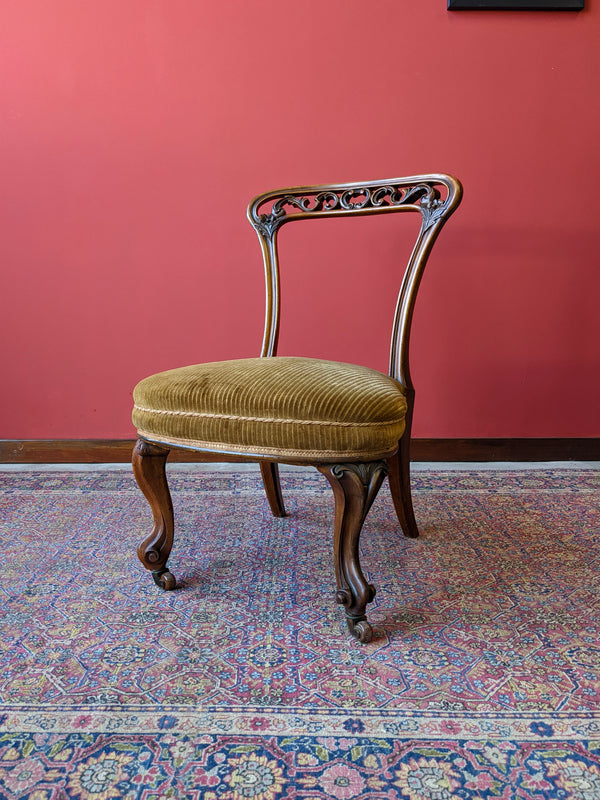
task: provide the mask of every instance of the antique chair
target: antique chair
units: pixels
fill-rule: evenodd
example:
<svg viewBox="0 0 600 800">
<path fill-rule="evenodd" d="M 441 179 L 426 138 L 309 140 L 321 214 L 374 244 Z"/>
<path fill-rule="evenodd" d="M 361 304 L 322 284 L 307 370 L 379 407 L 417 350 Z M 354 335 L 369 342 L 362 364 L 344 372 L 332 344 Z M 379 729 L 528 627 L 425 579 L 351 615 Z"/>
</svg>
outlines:
<svg viewBox="0 0 600 800">
<path fill-rule="evenodd" d="M 439 231 L 461 201 L 461 184 L 450 176 L 437 174 L 371 182 L 292 188 L 260 195 L 248 207 L 248 217 L 258 236 L 264 259 L 267 292 L 265 329 L 261 357 L 195 365 L 156 374 L 141 381 L 134 390 L 133 421 L 139 437 L 133 452 L 133 470 L 138 484 L 151 506 L 155 527 L 138 549 L 138 556 L 159 586 L 170 591 L 177 584 L 167 565 L 174 534 L 173 510 L 164 466 L 171 447 L 196 450 L 199 462 L 258 462 L 273 515 L 286 516 L 279 481 L 278 464 L 313 465 L 329 480 L 336 500 L 333 545 L 337 586 L 336 601 L 344 606 L 349 630 L 362 642 L 369 642 L 373 631 L 366 617 L 366 605 L 375 597 L 375 588 L 366 581 L 359 564 L 359 538 L 363 522 L 387 473 L 397 517 L 406 536 L 419 536 L 411 500 L 409 448 L 414 396 L 409 367 L 409 334 L 416 294 L 426 262 Z M 320 218 L 388 214 L 396 212 L 418 212 L 421 216 L 420 230 L 402 279 L 392 329 L 389 376 L 361 366 L 316 359 L 277 356 L 280 299 L 277 233 L 285 223 Z"/>
</svg>

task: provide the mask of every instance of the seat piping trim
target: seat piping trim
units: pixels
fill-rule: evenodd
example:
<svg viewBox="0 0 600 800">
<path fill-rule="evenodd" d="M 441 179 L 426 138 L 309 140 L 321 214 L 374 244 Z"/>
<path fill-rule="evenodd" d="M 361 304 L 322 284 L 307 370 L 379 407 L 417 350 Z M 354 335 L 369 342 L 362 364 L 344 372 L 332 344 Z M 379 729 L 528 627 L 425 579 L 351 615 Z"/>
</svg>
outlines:
<svg viewBox="0 0 600 800">
<path fill-rule="evenodd" d="M 404 416 L 400 418 L 386 421 L 368 422 L 353 422 L 321 420 L 309 420 L 289 418 L 276 418 L 221 414 L 217 413 L 158 409 L 147 408 L 136 404 L 134 409 L 141 412 L 161 415 L 193 417 L 212 419 L 234 420 L 245 422 L 275 423 L 282 424 L 315 425 L 333 427 L 365 427 L 369 428 L 399 424 L 404 421 Z"/>
<path fill-rule="evenodd" d="M 367 451 L 306 450 L 287 448 L 267 447 L 251 445 L 238 445 L 172 437 L 165 436 L 138 429 L 137 433 L 140 438 L 163 445 L 173 445 L 179 447 L 209 452 L 254 457 L 292 458 L 311 464 L 318 462 L 322 459 L 341 461 L 369 461 L 390 458 L 397 450 L 397 446 L 385 450 Z"/>
</svg>

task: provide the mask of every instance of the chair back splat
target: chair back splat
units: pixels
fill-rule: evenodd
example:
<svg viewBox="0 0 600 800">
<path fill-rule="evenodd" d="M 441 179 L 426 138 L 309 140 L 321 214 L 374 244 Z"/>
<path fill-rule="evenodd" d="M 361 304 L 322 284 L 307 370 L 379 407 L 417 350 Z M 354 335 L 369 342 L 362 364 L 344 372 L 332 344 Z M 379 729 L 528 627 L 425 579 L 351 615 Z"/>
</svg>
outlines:
<svg viewBox="0 0 600 800">
<path fill-rule="evenodd" d="M 406 536 L 418 537 L 410 486 L 410 440 L 414 399 L 409 363 L 410 328 L 417 291 L 428 256 L 443 225 L 460 203 L 463 189 L 457 180 L 441 173 L 380 181 L 299 187 L 262 194 L 250 203 L 248 217 L 258 236 L 265 264 L 266 308 L 264 338 L 260 357 L 191 365 L 152 375 L 136 384 L 132 418 L 139 434 L 133 455 L 133 473 L 153 512 L 154 528 L 138 547 L 138 556 L 159 587 L 170 591 L 177 583 L 167 564 L 174 540 L 173 508 L 164 466 L 171 448 L 195 450 L 198 461 L 259 462 L 269 506 L 275 516 L 286 516 L 278 469 L 278 463 L 313 465 L 326 477 L 333 489 L 335 508 L 333 543 L 337 602 L 343 606 L 349 631 L 363 643 L 370 641 L 374 632 L 366 617 L 366 607 L 375 597 L 375 587 L 364 578 L 359 561 L 359 540 L 363 522 L 386 475 L 400 525 Z M 320 218 L 388 214 L 397 212 L 418 212 L 422 218 L 419 232 L 403 275 L 393 322 L 388 375 L 357 365 L 317 359 L 277 356 L 280 316 L 280 296 L 277 234 L 287 222 Z"/>
</svg>

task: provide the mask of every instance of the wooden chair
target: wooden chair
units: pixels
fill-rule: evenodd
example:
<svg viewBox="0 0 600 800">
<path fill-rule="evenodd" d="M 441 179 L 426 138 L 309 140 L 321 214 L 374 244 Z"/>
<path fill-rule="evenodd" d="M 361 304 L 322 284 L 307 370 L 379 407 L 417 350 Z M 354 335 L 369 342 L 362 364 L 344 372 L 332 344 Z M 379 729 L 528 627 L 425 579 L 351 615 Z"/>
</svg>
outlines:
<svg viewBox="0 0 600 800">
<path fill-rule="evenodd" d="M 248 217 L 258 236 L 264 259 L 267 295 L 266 320 L 261 357 L 196 365 L 159 373 L 141 381 L 134 390 L 133 420 L 139 435 L 133 454 L 133 469 L 138 484 L 151 506 L 155 527 L 138 549 L 139 558 L 162 589 L 173 589 L 177 582 L 167 566 L 174 535 L 173 509 L 164 467 L 171 447 L 197 450 L 200 462 L 259 462 L 267 497 L 274 516 L 285 516 L 277 463 L 315 466 L 329 480 L 335 497 L 334 556 L 338 603 L 344 606 L 349 631 L 362 642 L 369 642 L 373 631 L 366 617 L 366 605 L 375 597 L 375 588 L 366 581 L 359 564 L 359 539 L 363 522 L 386 474 L 400 524 L 406 536 L 419 536 L 411 499 L 409 451 L 414 395 L 409 368 L 409 335 L 415 299 L 426 262 L 439 231 L 461 201 L 462 185 L 450 176 L 437 174 L 371 182 L 292 188 L 260 195 L 248 207 Z M 315 359 L 277 356 L 280 302 L 277 233 L 288 222 L 330 217 L 363 216 L 414 211 L 422 216 L 420 229 L 401 284 L 392 329 L 389 375 L 359 366 Z"/>
</svg>

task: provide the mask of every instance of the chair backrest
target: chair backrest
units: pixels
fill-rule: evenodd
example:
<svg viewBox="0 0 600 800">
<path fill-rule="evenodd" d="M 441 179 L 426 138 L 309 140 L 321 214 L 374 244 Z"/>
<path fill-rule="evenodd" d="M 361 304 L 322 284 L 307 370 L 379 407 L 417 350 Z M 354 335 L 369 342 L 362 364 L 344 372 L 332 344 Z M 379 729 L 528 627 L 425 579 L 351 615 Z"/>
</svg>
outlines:
<svg viewBox="0 0 600 800">
<path fill-rule="evenodd" d="M 264 259 L 266 286 L 266 311 L 264 335 L 261 356 L 266 357 L 276 355 L 279 331 L 280 291 L 277 234 L 282 225 L 288 222 L 313 218 L 374 215 L 397 212 L 420 212 L 421 226 L 402 280 L 394 317 L 390 351 L 389 374 L 398 380 L 409 394 L 414 392 L 410 375 L 409 360 L 410 328 L 416 295 L 426 262 L 439 231 L 461 201 L 462 189 L 460 182 L 451 176 L 440 174 L 433 174 L 369 182 L 297 187 L 265 193 L 254 199 L 248 207 L 248 218 L 258 235 Z"/>
</svg>

